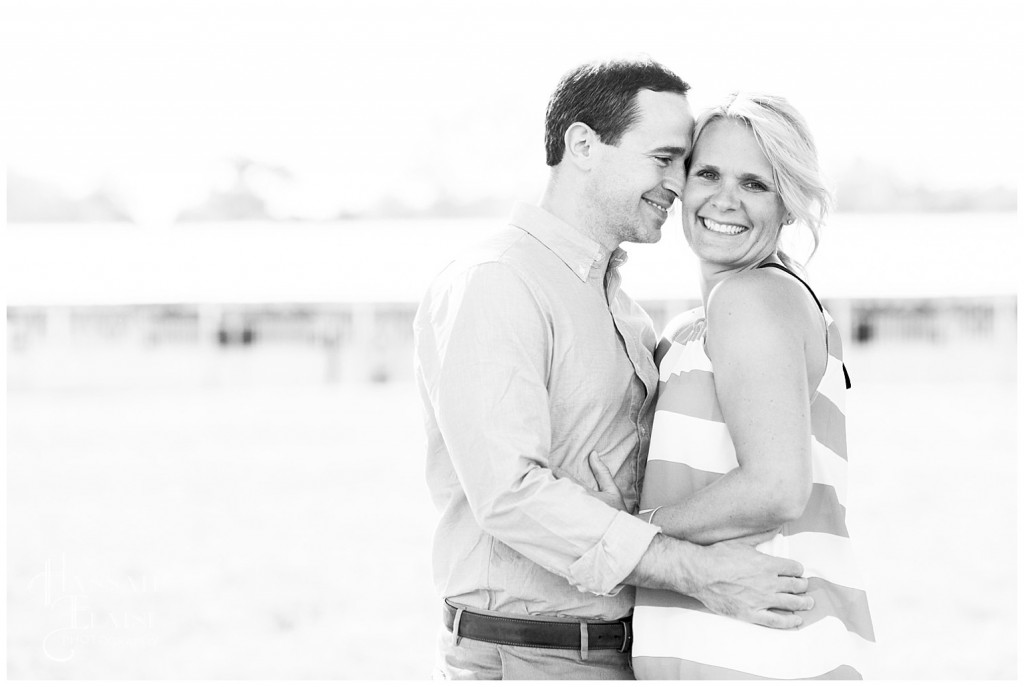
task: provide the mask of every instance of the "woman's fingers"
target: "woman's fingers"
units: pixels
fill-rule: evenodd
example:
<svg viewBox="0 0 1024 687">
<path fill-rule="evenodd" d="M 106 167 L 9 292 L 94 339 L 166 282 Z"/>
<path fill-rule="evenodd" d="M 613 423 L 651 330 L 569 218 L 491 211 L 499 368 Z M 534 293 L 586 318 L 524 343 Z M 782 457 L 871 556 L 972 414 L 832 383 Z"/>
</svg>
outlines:
<svg viewBox="0 0 1024 687">
<path fill-rule="evenodd" d="M 598 497 L 603 501 L 614 508 L 625 511 L 626 507 L 621 492 L 615 483 L 613 475 L 606 465 L 599 459 L 597 451 L 592 451 L 587 458 L 590 465 L 592 473 L 597 481 L 600 492 Z"/>
<path fill-rule="evenodd" d="M 605 492 L 610 491 L 619 492 L 618 488 L 614 482 L 614 478 L 607 466 L 600 460 L 597 451 L 592 451 L 588 458 L 591 469 L 601 491 Z"/>
<path fill-rule="evenodd" d="M 597 483 L 598 489 L 594 494 L 597 498 L 611 506 L 620 510 L 625 510 L 625 504 L 621 492 L 614 481 L 614 477 L 606 465 L 600 459 L 596 450 L 588 454 L 588 461 L 593 475 Z M 550 469 L 555 477 L 568 479 L 589 489 L 569 472 L 559 467 L 554 467 Z"/>
</svg>

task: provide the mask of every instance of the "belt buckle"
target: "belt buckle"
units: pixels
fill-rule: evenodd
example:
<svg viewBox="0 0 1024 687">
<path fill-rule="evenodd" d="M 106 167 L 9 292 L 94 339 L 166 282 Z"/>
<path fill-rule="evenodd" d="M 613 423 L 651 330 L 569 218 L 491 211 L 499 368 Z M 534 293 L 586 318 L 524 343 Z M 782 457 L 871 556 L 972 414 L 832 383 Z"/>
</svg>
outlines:
<svg viewBox="0 0 1024 687">
<path fill-rule="evenodd" d="M 620 620 L 623 627 L 624 633 L 624 638 L 622 646 L 618 651 L 618 653 L 626 653 L 630 650 L 631 640 L 630 624 L 626 619 Z"/>
</svg>

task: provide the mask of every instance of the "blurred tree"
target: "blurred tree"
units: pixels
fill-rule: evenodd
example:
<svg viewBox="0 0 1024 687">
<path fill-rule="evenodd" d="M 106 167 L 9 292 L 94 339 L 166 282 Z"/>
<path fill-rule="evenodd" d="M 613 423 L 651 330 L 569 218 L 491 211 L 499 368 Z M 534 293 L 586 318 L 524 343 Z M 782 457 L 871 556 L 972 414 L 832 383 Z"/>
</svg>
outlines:
<svg viewBox="0 0 1024 687">
<path fill-rule="evenodd" d="M 479 198 L 469 199 L 461 199 L 447 193 L 442 193 L 428 209 L 424 214 L 435 217 L 466 217 L 503 216 L 509 214 L 516 201 L 516 198 L 507 198 L 491 195 Z"/>
<path fill-rule="evenodd" d="M 517 200 L 516 198 L 491 195 L 475 198 L 461 198 L 441 188 L 432 201 L 422 206 L 413 206 L 404 199 L 391 194 L 382 197 L 368 214 L 375 217 L 398 218 L 427 217 L 435 218 L 444 217 L 472 217 L 503 216 L 509 213 Z"/>
<path fill-rule="evenodd" d="M 1003 186 L 976 189 L 966 188 L 948 190 L 931 188 L 919 183 L 911 183 L 899 178 L 889 169 L 881 165 L 858 158 L 841 170 L 835 179 L 837 194 L 837 210 L 843 212 L 1012 212 L 1016 210 L 1016 190 Z"/>
<path fill-rule="evenodd" d="M 266 195 L 268 182 L 292 180 L 291 173 L 284 167 L 258 162 L 243 156 L 237 156 L 229 160 L 235 171 L 234 181 L 229 188 L 211 190 L 206 199 L 197 205 L 182 210 L 177 217 L 178 221 L 272 220 L 276 218 L 268 211 Z"/>
<path fill-rule="evenodd" d="M 844 212 L 1016 212 L 1016 189 L 1003 185 L 984 188 L 938 189 L 897 177 L 888 167 L 858 158 L 833 175 L 837 192 L 837 210 Z M 168 220 L 176 216 L 178 221 L 280 220 L 301 221 L 308 217 L 296 216 L 289 195 L 296 189 L 291 171 L 283 167 L 238 156 L 229 160 L 231 181 L 225 188 L 212 188 L 201 203 L 176 211 L 173 203 L 168 208 Z M 111 185 L 102 184 L 86 197 L 73 198 L 54 183 L 30 177 L 9 168 L 7 182 L 8 222 L 81 222 L 132 221 L 133 215 Z M 412 199 L 385 192 L 369 205 L 361 208 L 342 208 L 334 217 L 339 220 L 373 217 L 400 218 L 435 217 L 498 216 L 507 214 L 517 198 L 491 194 L 470 198 L 438 185 L 428 196 Z M 132 196 L 123 195 L 124 202 Z"/>
<path fill-rule="evenodd" d="M 380 199 L 367 214 L 373 217 L 400 218 L 409 218 L 424 214 L 423 210 L 412 206 L 404 199 L 396 195 L 388 193 L 380 198 Z"/>
<path fill-rule="evenodd" d="M 27 176 L 13 169 L 8 169 L 7 180 L 7 221 L 13 223 L 46 222 L 116 222 L 129 221 L 129 215 L 111 192 L 102 186 L 82 198 L 73 198 L 54 184 Z"/>
</svg>

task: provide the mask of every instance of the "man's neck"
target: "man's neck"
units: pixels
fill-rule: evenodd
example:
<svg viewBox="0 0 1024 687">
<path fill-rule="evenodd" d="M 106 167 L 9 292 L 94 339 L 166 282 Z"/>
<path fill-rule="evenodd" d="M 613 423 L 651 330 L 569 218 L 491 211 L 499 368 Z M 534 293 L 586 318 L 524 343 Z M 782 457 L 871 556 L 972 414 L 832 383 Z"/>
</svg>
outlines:
<svg viewBox="0 0 1024 687">
<path fill-rule="evenodd" d="M 581 206 L 583 194 L 577 191 L 562 188 L 553 180 L 548 184 L 540 201 L 539 206 L 572 227 L 581 234 L 597 242 L 610 254 L 619 246 L 619 242 L 609 238 L 592 222 L 587 220 L 586 215 L 582 210 Z"/>
</svg>

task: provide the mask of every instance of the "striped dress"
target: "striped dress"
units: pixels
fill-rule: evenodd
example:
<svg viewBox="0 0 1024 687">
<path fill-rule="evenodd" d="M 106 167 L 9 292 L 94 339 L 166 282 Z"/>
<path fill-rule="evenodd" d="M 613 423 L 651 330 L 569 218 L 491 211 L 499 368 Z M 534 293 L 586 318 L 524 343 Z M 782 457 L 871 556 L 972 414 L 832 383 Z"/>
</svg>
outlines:
<svg viewBox="0 0 1024 687">
<path fill-rule="evenodd" d="M 779 535 L 757 548 L 765 553 L 801 561 L 816 606 L 803 615 L 803 624 L 796 630 L 771 629 L 711 613 L 696 599 L 663 590 L 638 589 L 634 617 L 633 664 L 638 679 L 860 678 L 866 655 L 875 640 L 863 582 L 857 569 L 846 524 L 847 460 L 845 424 L 845 393 L 848 385 L 838 328 L 827 311 L 821 309 L 827 325 L 827 368 L 811 402 L 813 491 L 802 517 L 786 524 Z M 717 402 L 712 365 L 704 349 L 705 319 L 702 307 L 681 316 L 672 328 L 674 334 L 659 345 L 659 395 L 641 501 L 643 510 L 677 503 L 738 465 L 734 448 Z"/>
</svg>

